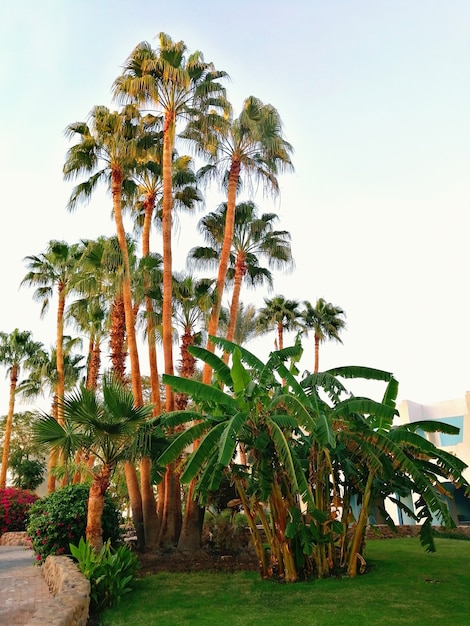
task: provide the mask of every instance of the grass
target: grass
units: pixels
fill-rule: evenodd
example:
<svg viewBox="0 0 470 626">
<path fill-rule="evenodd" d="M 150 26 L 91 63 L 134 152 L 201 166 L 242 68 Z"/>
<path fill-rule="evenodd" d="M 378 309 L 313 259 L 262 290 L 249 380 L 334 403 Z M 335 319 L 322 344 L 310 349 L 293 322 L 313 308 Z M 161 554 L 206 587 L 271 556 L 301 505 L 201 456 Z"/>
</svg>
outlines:
<svg viewBox="0 0 470 626">
<path fill-rule="evenodd" d="M 295 626 L 368 626 L 393 624 L 430 626 L 439 624 L 470 625 L 470 543 L 453 539 L 436 539 L 437 552 L 431 554 L 424 551 L 416 538 L 368 541 L 366 558 L 371 568 L 368 573 L 353 579 L 331 579 L 286 585 L 263 580 L 254 572 L 222 573 L 162 573 L 138 579 L 134 591 L 126 596 L 119 605 L 104 612 L 100 619 L 100 626 L 150 626 L 155 623 L 161 626 L 212 625 L 229 624 L 233 626 Z"/>
</svg>

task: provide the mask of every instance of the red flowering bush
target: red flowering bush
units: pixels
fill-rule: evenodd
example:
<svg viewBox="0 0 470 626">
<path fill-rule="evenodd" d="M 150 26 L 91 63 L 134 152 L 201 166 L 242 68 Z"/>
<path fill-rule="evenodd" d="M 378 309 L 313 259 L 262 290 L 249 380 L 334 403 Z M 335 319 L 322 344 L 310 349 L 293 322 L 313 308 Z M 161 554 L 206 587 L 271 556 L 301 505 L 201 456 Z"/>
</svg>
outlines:
<svg viewBox="0 0 470 626">
<path fill-rule="evenodd" d="M 76 484 L 67 486 L 45 496 L 34 504 L 31 509 L 26 530 L 38 563 L 42 564 L 48 555 L 70 554 L 70 543 L 77 545 L 81 537 L 85 537 L 86 529 L 89 490 L 89 486 L 84 484 Z M 109 538 L 114 547 L 120 541 L 120 515 L 112 498 L 106 493 L 102 519 L 103 537 L 104 542 Z"/>
<path fill-rule="evenodd" d="M 13 532 L 24 531 L 26 525 L 28 512 L 32 504 L 38 500 L 38 496 L 32 492 L 16 488 L 7 488 L 5 489 L 0 489 L 0 535 L 9 532 Z"/>
</svg>

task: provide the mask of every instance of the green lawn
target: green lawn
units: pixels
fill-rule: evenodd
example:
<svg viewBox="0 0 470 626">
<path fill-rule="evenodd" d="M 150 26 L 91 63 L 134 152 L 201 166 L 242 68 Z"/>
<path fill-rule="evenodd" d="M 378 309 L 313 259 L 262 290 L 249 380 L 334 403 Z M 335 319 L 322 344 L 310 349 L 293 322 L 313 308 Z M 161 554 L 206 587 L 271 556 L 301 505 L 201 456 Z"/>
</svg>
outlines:
<svg viewBox="0 0 470 626">
<path fill-rule="evenodd" d="M 288 585 L 264 581 L 254 572 L 231 573 L 194 573 L 177 574 L 163 573 L 139 579 L 133 592 L 127 595 L 119 605 L 102 614 L 100 624 L 104 626 L 181 626 L 185 625 L 276 626 L 368 626 L 392 624 L 434 626 L 440 625 L 470 626 L 470 542 L 450 539 L 437 539 L 437 553 L 430 554 L 423 551 L 418 539 L 371 540 L 367 545 L 366 557 L 371 568 L 370 572 L 355 579 L 333 579 Z"/>
</svg>

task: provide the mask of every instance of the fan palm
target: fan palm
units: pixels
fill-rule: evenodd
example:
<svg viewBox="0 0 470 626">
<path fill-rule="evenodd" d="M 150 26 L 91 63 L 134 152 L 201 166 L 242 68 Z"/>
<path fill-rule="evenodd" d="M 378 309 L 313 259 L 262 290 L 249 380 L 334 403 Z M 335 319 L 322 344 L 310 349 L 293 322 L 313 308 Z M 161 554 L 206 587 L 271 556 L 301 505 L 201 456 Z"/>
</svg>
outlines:
<svg viewBox="0 0 470 626">
<path fill-rule="evenodd" d="M 163 303 L 162 314 L 165 373 L 173 374 L 172 329 L 172 252 L 171 245 L 173 190 L 172 162 L 178 123 L 198 115 L 208 125 L 214 117 L 219 118 L 215 111 L 224 112 L 230 108 L 225 98 L 225 90 L 218 80 L 226 76 L 225 72 L 216 71 L 212 63 L 205 62 L 200 51 L 187 56 L 187 48 L 183 41 L 175 42 L 165 33 L 159 33 L 159 49 L 154 50 L 148 42 L 142 42 L 134 49 L 125 63 L 122 75 L 115 80 L 114 89 L 116 98 L 129 100 L 154 107 L 163 118 L 163 151 L 162 162 L 163 184 L 162 217 L 163 263 Z M 173 408 L 173 394 L 168 387 L 166 395 L 167 411 Z"/>
<path fill-rule="evenodd" d="M 95 464 L 92 469 L 92 480 L 89 493 L 86 536 L 92 547 L 98 550 L 102 547 L 102 528 L 101 521 L 104 504 L 104 496 L 109 486 L 112 475 L 118 463 L 129 459 L 129 450 L 133 446 L 139 429 L 151 414 L 152 410 L 151 405 L 137 407 L 132 393 L 124 389 L 121 384 L 109 377 L 104 377 L 103 382 L 102 397 L 94 390 L 88 390 L 84 387 L 60 400 L 63 406 L 64 422 L 60 425 L 51 415 L 44 415 L 35 426 L 37 439 L 64 453 L 67 458 L 78 450 L 86 450 L 95 457 Z"/>
<path fill-rule="evenodd" d="M 282 132 L 282 123 L 278 112 L 272 105 L 266 104 L 251 95 L 244 101 L 242 111 L 237 119 L 229 119 L 227 123 L 219 125 L 212 133 L 207 133 L 206 127 L 201 124 L 201 120 L 192 121 L 183 135 L 197 142 L 201 152 L 210 158 L 210 164 L 203 169 L 203 175 L 210 177 L 217 176 L 227 183 L 227 211 L 216 286 L 217 301 L 212 310 L 208 329 L 209 337 L 216 335 L 222 302 L 224 287 L 231 253 L 234 233 L 237 192 L 242 181 L 246 181 L 250 185 L 254 182 L 261 182 L 265 191 L 275 195 L 280 190 L 277 177 L 280 172 L 293 169 L 290 156 L 292 148 L 284 138 Z M 211 367 L 206 363 L 204 367 L 203 379 L 208 385 L 211 377 Z M 215 348 L 209 339 L 207 347 L 211 352 Z"/>
<path fill-rule="evenodd" d="M 319 298 L 314 307 L 309 301 L 304 301 L 304 310 L 301 314 L 305 331 L 314 330 L 315 351 L 314 372 L 318 372 L 319 368 L 319 344 L 331 339 L 341 343 L 340 332 L 345 328 L 346 324 L 344 319 L 345 314 L 342 308 L 325 301 L 323 298 Z"/>
<path fill-rule="evenodd" d="M 142 385 L 135 326 L 135 316 L 133 307 L 131 281 L 131 266 L 129 257 L 128 240 L 124 227 L 122 205 L 123 185 L 135 167 L 137 160 L 145 148 L 152 144 L 153 137 L 145 134 L 145 123 L 136 107 L 128 104 L 121 112 L 111 111 L 105 106 L 95 106 L 89 116 L 89 124 L 83 122 L 71 123 L 66 130 L 66 135 L 70 138 L 78 137 L 78 143 L 69 148 L 63 170 L 66 181 L 85 174 L 91 177 L 76 186 L 71 195 L 68 205 L 69 210 L 75 209 L 79 201 L 88 201 L 100 181 L 103 181 L 111 192 L 116 232 L 124 268 L 122 279 L 122 299 L 125 315 L 125 326 L 130 359 L 132 388 L 135 402 L 140 407 L 143 403 Z M 139 544 L 143 545 L 144 540 L 142 500 L 135 467 L 126 462 L 125 469 L 127 483 Z"/>
<path fill-rule="evenodd" d="M 33 298 L 42 302 L 41 317 L 46 314 L 55 289 L 58 299 L 56 329 L 57 383 L 56 395 L 60 397 L 64 395 L 64 352 L 63 347 L 64 315 L 66 299 L 73 287 L 73 279 L 78 271 L 79 263 L 84 249 L 78 244 L 69 244 L 63 241 L 51 240 L 45 252 L 35 256 L 27 256 L 25 260 L 29 271 L 20 284 L 36 287 Z M 60 407 L 57 414 L 57 418 L 60 422 L 62 418 Z"/>
<path fill-rule="evenodd" d="M 80 201 L 89 201 L 99 182 L 103 181 L 111 191 L 116 231 L 124 267 L 122 286 L 123 301 L 125 312 L 125 321 L 131 368 L 132 384 L 135 400 L 139 406 L 143 403 L 139 361 L 135 329 L 135 318 L 133 310 L 131 284 L 131 272 L 127 239 L 122 216 L 122 188 L 128 174 L 136 164 L 140 144 L 145 145 L 145 141 L 140 114 L 136 108 L 129 105 L 121 112 L 113 112 L 103 106 L 94 107 L 89 116 L 89 123 L 79 122 L 70 124 L 65 131 L 68 138 L 78 137 L 79 141 L 69 149 L 63 169 L 65 179 L 70 180 L 86 174 L 91 175 L 87 180 L 77 185 L 72 192 L 68 205 L 68 210 L 74 210 Z"/>
<path fill-rule="evenodd" d="M 31 332 L 15 330 L 9 334 L 2 332 L 0 334 L 0 364 L 7 368 L 10 381 L 9 404 L 8 413 L 6 419 L 3 446 L 2 462 L 0 474 L 0 489 L 5 489 L 9 461 L 10 443 L 12 431 L 13 419 L 15 404 L 15 399 L 19 377 L 22 370 L 32 370 L 40 360 L 44 354 L 42 343 L 33 341 Z"/>
<path fill-rule="evenodd" d="M 287 299 L 282 295 L 278 295 L 271 299 L 264 298 L 265 306 L 260 309 L 258 317 L 258 328 L 260 332 L 266 332 L 274 328 L 277 333 L 277 339 L 275 343 L 278 349 L 282 350 L 284 342 L 284 330 L 290 331 L 295 330 L 300 327 L 300 316 L 299 301 Z"/>
<path fill-rule="evenodd" d="M 256 306 L 253 304 L 246 305 L 242 302 L 240 302 L 238 308 L 233 341 L 237 344 L 243 346 L 256 336 L 258 335 L 257 317 L 258 315 Z M 219 330 L 226 335 L 229 321 L 229 310 L 223 307 L 222 306 L 221 315 L 219 321 Z"/>
<path fill-rule="evenodd" d="M 155 255 L 150 259 L 150 236 L 152 223 L 156 223 L 161 230 L 163 190 L 163 181 L 162 158 L 163 147 L 161 138 L 152 148 L 146 151 L 145 158 L 137 163 L 132 175 L 132 180 L 135 186 L 134 195 L 129 198 L 136 231 L 141 231 L 141 241 L 143 260 L 141 266 L 143 277 L 144 295 L 146 314 L 146 331 L 149 359 L 151 389 L 155 416 L 161 412 L 161 403 L 156 344 L 156 323 L 155 298 L 151 297 L 151 292 L 155 293 L 155 283 L 150 278 L 155 278 L 157 266 L 161 284 L 163 260 L 157 259 Z M 178 157 L 174 152 L 173 159 L 173 204 L 175 208 L 191 211 L 202 198 L 195 185 L 196 177 L 190 157 Z M 161 301 L 162 290 L 160 286 L 157 290 Z"/>
<path fill-rule="evenodd" d="M 272 275 L 268 269 L 260 266 L 259 260 L 265 258 L 270 268 L 291 269 L 293 265 L 289 232 L 274 230 L 273 225 L 279 218 L 275 213 L 258 214 L 258 209 L 252 201 L 237 204 L 235 210 L 234 229 L 229 267 L 227 273 L 227 279 L 233 281 L 233 290 L 226 339 L 233 342 L 235 330 L 242 282 L 246 276 L 250 285 L 255 286 L 267 282 L 270 287 L 272 284 Z M 213 263 L 220 259 L 225 230 L 227 204 L 223 203 L 218 210 L 203 217 L 199 223 L 199 227 L 210 247 L 195 247 L 190 252 L 188 258 L 200 264 L 207 262 Z"/>
</svg>

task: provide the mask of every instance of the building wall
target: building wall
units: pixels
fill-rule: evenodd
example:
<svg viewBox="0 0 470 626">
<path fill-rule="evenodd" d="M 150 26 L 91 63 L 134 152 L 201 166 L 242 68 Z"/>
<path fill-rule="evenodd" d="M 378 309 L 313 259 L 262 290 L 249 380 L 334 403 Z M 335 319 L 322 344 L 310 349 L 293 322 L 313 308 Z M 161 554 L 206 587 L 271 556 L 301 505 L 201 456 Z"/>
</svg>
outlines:
<svg viewBox="0 0 470 626">
<path fill-rule="evenodd" d="M 444 401 L 428 405 L 421 404 L 408 400 L 403 401 L 398 407 L 399 415 L 394 422 L 398 425 L 411 422 L 427 420 L 441 421 L 458 427 L 460 431 L 458 435 L 448 435 L 441 433 L 422 433 L 438 447 L 460 458 L 469 466 L 463 473 L 466 479 L 470 482 L 470 392 L 467 391 L 463 398 Z M 470 500 L 460 492 L 455 495 L 455 499 L 448 504 L 456 523 L 470 524 Z M 396 522 L 397 513 L 387 503 L 387 509 Z"/>
<path fill-rule="evenodd" d="M 459 435 L 451 436 L 440 433 L 430 433 L 426 435 L 437 446 L 457 456 L 470 466 L 470 392 L 466 392 L 463 398 L 439 402 L 431 405 L 426 405 L 406 400 L 398 406 L 399 416 L 396 420 L 397 424 L 427 420 L 435 420 L 444 422 L 461 428 Z M 465 478 L 470 482 L 470 467 L 464 471 Z"/>
</svg>

